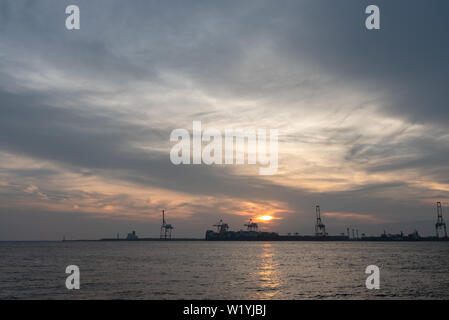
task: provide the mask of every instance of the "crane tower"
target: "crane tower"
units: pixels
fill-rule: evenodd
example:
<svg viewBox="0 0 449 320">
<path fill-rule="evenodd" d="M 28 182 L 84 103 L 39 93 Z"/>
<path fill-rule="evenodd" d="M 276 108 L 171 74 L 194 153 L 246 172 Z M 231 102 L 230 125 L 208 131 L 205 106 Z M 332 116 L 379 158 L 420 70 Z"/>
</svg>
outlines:
<svg viewBox="0 0 449 320">
<path fill-rule="evenodd" d="M 173 228 L 174 227 L 170 224 L 167 224 L 165 220 L 165 210 L 162 210 L 162 223 L 160 231 L 160 239 L 165 239 L 163 240 L 171 239 L 171 235 Z"/>
<path fill-rule="evenodd" d="M 318 237 L 326 236 L 327 234 L 325 230 L 325 225 L 322 223 L 320 211 L 320 207 L 318 204 L 316 207 L 316 216 L 317 220 L 315 228 L 315 235 Z"/>
<path fill-rule="evenodd" d="M 441 230 L 441 228 L 444 232 L 444 237 L 446 240 L 448 236 L 447 235 L 446 225 L 443 219 L 442 214 L 442 209 L 441 202 L 437 202 L 437 222 L 435 226 L 436 230 L 436 237 L 439 238 L 439 230 Z"/>
</svg>

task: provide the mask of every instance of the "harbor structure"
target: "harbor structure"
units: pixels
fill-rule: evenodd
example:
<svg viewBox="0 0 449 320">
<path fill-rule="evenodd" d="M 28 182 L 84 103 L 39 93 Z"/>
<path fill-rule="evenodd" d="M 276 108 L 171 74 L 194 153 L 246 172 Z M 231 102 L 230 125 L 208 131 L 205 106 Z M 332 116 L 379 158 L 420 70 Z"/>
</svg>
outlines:
<svg viewBox="0 0 449 320">
<path fill-rule="evenodd" d="M 436 232 L 436 237 L 439 238 L 440 236 L 440 232 L 438 231 L 442 230 L 444 233 L 444 239 L 447 239 L 448 237 L 447 235 L 446 224 L 443 219 L 442 212 L 442 207 L 441 202 L 437 202 L 437 221 L 435 226 Z"/>
<path fill-rule="evenodd" d="M 320 207 L 319 205 L 316 205 L 316 219 L 315 232 L 315 236 L 318 237 L 322 237 L 327 235 L 325 228 L 325 226 L 322 222 L 321 218 Z"/>
<path fill-rule="evenodd" d="M 171 224 L 167 224 L 165 218 L 165 210 L 162 210 L 162 222 L 160 230 L 160 239 L 166 240 L 170 240 L 172 235 L 172 231 L 174 228 Z"/>
<path fill-rule="evenodd" d="M 128 233 L 126 240 L 138 240 L 138 235 L 137 237 L 136 231 L 132 231 L 131 233 Z"/>
</svg>

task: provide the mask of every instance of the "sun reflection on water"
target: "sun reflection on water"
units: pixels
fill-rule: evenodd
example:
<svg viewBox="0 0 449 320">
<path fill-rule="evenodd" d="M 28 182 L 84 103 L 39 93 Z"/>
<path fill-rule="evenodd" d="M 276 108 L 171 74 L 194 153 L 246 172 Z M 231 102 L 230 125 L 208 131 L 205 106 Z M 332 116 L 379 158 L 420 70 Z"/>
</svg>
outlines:
<svg viewBox="0 0 449 320">
<path fill-rule="evenodd" d="M 268 299 L 276 297 L 280 292 L 281 281 L 280 280 L 280 274 L 278 268 L 279 265 L 276 262 L 274 258 L 274 249 L 271 243 L 266 243 L 262 245 L 262 250 L 260 258 L 260 266 L 256 269 L 258 270 L 257 274 L 260 287 L 257 294 L 259 299 Z"/>
</svg>

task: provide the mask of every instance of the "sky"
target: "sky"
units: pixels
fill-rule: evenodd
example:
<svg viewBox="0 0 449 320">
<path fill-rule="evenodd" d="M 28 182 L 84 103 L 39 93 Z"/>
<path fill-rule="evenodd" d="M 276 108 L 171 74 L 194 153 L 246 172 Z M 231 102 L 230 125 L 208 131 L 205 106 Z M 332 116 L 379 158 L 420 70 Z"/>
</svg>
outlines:
<svg viewBox="0 0 449 320">
<path fill-rule="evenodd" d="M 320 205 L 324 224 L 330 234 L 340 234 L 350 227 L 367 234 L 411 232 L 416 228 L 422 235 L 433 235 L 436 218 L 436 201 L 443 202 L 443 216 L 449 219 L 449 104 L 449 37 L 448 2 L 443 0 L 421 1 L 307 0 L 189 1 L 99 0 L 95 1 L 1 0 L 0 5 L 0 240 L 97 239 L 135 231 L 141 237 L 158 237 L 163 208 L 176 237 L 201 237 L 221 218 L 238 231 L 252 217 L 262 229 L 282 233 L 314 234 L 315 205 Z M 228 128 L 274 128 L 279 130 L 279 168 L 275 175 L 261 176 L 256 165 L 175 165 L 170 162 L 170 133 L 177 128 L 192 130 L 192 121 L 201 121 L 203 126 L 224 130 Z M 380 30 L 367 30 L 365 8 L 372 3 L 380 7 Z M 67 30 L 65 9 L 70 3 L 80 7 L 80 30 Z M 256 219 L 265 215 L 273 216 L 269 222 Z"/>
</svg>

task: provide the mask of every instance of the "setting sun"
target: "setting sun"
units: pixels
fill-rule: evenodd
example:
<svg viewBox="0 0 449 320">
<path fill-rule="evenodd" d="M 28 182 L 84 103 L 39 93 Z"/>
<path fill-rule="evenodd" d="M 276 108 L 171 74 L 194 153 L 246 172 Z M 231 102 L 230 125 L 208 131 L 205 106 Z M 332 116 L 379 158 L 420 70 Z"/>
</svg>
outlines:
<svg viewBox="0 0 449 320">
<path fill-rule="evenodd" d="M 269 221 L 273 219 L 273 217 L 271 216 L 262 216 L 257 219 L 259 219 L 265 221 Z"/>
</svg>

